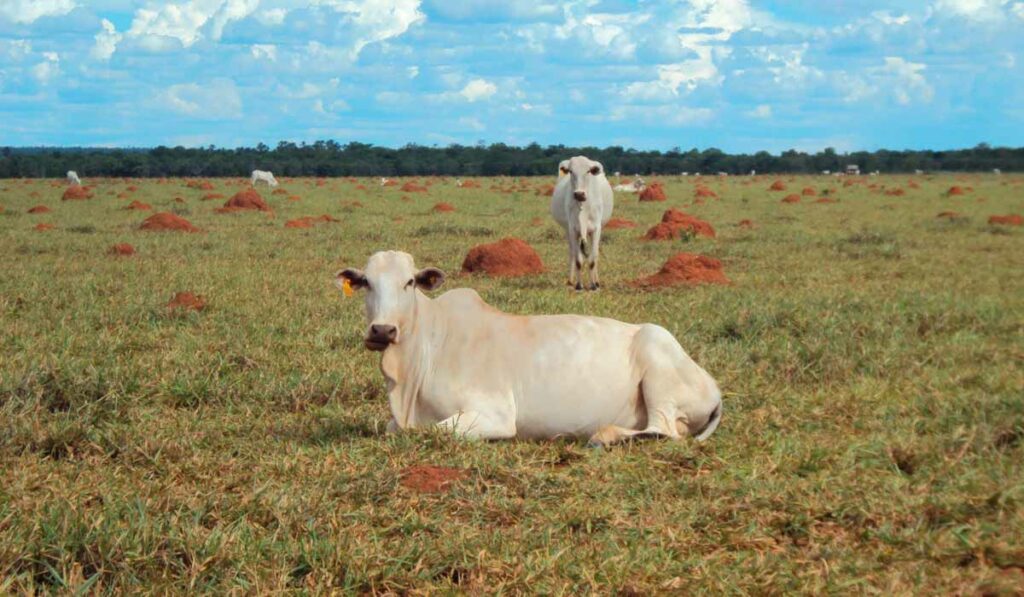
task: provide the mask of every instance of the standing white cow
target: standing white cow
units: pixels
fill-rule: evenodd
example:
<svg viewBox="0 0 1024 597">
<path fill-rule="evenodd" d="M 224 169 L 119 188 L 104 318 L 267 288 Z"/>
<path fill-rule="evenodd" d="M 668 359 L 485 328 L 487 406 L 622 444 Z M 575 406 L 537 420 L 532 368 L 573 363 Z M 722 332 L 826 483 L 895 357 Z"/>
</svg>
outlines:
<svg viewBox="0 0 1024 597">
<path fill-rule="evenodd" d="M 598 263 L 602 228 L 611 218 L 614 205 L 614 196 L 601 164 L 583 156 L 576 156 L 559 164 L 562 174 L 554 189 L 550 208 L 553 217 L 566 231 L 569 256 L 569 284 L 579 290 L 583 290 L 581 270 L 586 258 L 590 279 L 590 290 L 597 290 L 600 286 Z"/>
<path fill-rule="evenodd" d="M 372 255 L 364 270 L 347 269 L 336 272 L 336 284 L 364 290 L 368 326 L 364 339 L 365 348 L 382 352 L 380 367 L 385 377 L 392 418 L 387 432 L 436 426 L 466 437 L 485 439 L 549 439 L 565 436 L 590 439 L 592 444 L 605 445 L 636 437 L 665 437 L 677 439 L 690 434 L 702 442 L 718 427 L 722 412 L 721 394 L 714 379 L 688 356 L 675 338 L 665 328 L 652 324 L 630 324 L 610 319 L 573 315 L 522 316 L 503 313 L 485 303 L 473 289 L 456 289 L 433 300 L 420 291 L 437 289 L 444 281 L 444 273 L 434 268 L 416 269 L 412 255 L 389 250 Z"/>
<path fill-rule="evenodd" d="M 68 170 L 66 174 L 66 178 L 69 185 L 81 185 L 81 181 L 76 171 L 72 170 Z"/>
<path fill-rule="evenodd" d="M 258 182 L 261 181 L 272 187 L 277 187 L 278 183 L 275 178 L 272 172 L 269 171 L 253 170 L 251 176 L 251 184 L 254 188 Z"/>
</svg>

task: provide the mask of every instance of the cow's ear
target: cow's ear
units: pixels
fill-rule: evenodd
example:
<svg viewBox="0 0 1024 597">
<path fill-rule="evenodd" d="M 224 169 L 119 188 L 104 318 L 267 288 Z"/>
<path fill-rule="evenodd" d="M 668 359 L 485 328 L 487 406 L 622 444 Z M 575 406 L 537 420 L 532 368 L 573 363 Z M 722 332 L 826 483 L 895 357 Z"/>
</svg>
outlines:
<svg viewBox="0 0 1024 597">
<path fill-rule="evenodd" d="M 416 273 L 415 277 L 416 285 L 423 290 L 428 291 L 434 290 L 440 287 L 443 283 L 445 279 L 445 275 L 440 269 L 434 268 L 425 268 Z"/>
<path fill-rule="evenodd" d="M 335 275 L 335 283 L 340 289 L 344 290 L 344 284 L 346 280 L 350 287 L 354 289 L 366 288 L 368 285 L 365 275 L 361 270 L 348 268 L 338 271 Z"/>
</svg>

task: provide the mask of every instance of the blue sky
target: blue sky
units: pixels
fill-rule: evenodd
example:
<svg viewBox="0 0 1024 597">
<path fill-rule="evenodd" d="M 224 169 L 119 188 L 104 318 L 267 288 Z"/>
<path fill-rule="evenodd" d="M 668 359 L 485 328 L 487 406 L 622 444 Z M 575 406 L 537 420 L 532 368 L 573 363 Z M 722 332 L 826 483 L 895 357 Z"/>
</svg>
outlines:
<svg viewBox="0 0 1024 597">
<path fill-rule="evenodd" d="M 353 140 L 389 146 L 488 142 L 626 146 L 647 149 L 718 147 L 727 151 L 910 148 L 955 148 L 979 144 L 1024 146 L 1024 0 L 660 0 L 588 0 L 576 2 L 461 0 L 178 0 L 172 3 L 126 0 L 0 0 L 0 145 L 233 146 L 322 139 Z"/>
</svg>

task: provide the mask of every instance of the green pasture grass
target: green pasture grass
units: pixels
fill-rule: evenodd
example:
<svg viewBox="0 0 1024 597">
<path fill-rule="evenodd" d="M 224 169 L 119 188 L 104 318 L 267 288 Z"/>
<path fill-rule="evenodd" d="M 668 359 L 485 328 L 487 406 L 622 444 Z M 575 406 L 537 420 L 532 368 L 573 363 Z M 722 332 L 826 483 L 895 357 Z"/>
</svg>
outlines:
<svg viewBox="0 0 1024 597">
<path fill-rule="evenodd" d="M 502 193 L 513 179 L 482 179 L 482 189 L 458 189 L 452 180 L 435 183 L 428 193 L 405 193 L 364 178 L 365 192 L 344 179 L 281 181 L 295 202 L 259 187 L 275 213 L 220 214 L 181 180 L 96 181 L 93 200 L 63 203 L 51 181 L 0 180 L 0 592 L 202 593 L 338 592 L 562 594 L 1019 593 L 1024 585 L 1024 229 L 987 225 L 991 214 L 1024 213 L 1024 180 L 1018 175 L 867 176 L 850 188 L 834 177 L 783 177 L 787 192 L 768 191 L 774 177 L 703 178 L 720 197 L 692 206 L 696 178 L 665 177 L 667 203 L 639 203 L 633 195 L 618 195 L 615 215 L 638 222 L 638 229 L 606 231 L 601 257 L 602 291 L 577 293 L 566 287 L 566 244 L 538 190 L 554 178 L 523 179 L 530 190 Z M 707 443 L 648 441 L 596 451 L 574 442 L 470 442 L 427 431 L 385 437 L 388 412 L 377 354 L 362 349 L 363 301 L 343 298 L 332 285 L 332 273 L 383 249 L 402 249 L 450 274 L 445 288 L 472 287 L 497 308 L 518 313 L 579 313 L 661 324 L 717 379 L 725 395 L 723 424 Z M 511 236 L 523 238 L 540 253 L 548 272 L 509 280 L 458 274 L 469 247 Z M 639 291 L 628 284 L 682 250 L 720 259 L 732 284 Z M 718 236 L 665 242 L 639 240 L 669 206 L 710 221 Z M 469 475 L 439 493 L 419 493 L 400 485 L 402 469 L 423 463 L 466 469 Z M 122 210 L 132 198 L 181 215 L 203 230 L 199 235 L 137 231 L 148 212 Z M 177 290 L 202 294 L 209 308 L 199 313 L 171 313 L 165 306 Z M 782 196 L 805 188 L 832 189 L 838 204 L 781 203 Z M 287 219 L 325 214 L 342 220 L 309 229 L 285 229 Z M 136 247 L 133 258 L 110 257 L 107 248 L 123 241 Z M 231 196 L 241 180 L 212 180 L 216 192 Z M 965 196 L 946 196 L 953 184 L 973 187 Z M 456 206 L 452 214 L 431 211 L 440 200 Z M 51 214 L 26 214 L 37 203 L 54 209 Z M 947 209 L 963 215 L 954 221 L 935 217 Z M 904 196 L 883 195 L 882 187 L 906 189 Z"/>
</svg>

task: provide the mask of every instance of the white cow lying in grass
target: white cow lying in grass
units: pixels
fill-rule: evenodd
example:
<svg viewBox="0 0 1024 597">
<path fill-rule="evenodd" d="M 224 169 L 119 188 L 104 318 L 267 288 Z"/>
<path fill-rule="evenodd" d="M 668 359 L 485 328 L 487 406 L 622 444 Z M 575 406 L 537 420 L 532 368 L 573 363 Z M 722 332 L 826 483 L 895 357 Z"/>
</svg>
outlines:
<svg viewBox="0 0 1024 597">
<path fill-rule="evenodd" d="M 714 379 L 694 362 L 666 329 L 653 324 L 634 325 L 610 319 L 572 315 L 519 316 L 504 313 L 486 304 L 473 289 L 456 289 L 432 299 L 420 291 L 437 289 L 444 281 L 444 273 L 434 268 L 417 270 L 411 254 L 387 250 L 371 256 L 364 270 L 346 269 L 336 273 L 336 284 L 364 290 L 368 327 L 363 341 L 367 349 L 382 352 L 380 367 L 386 379 L 392 417 L 388 432 L 436 426 L 467 437 L 485 439 L 551 439 L 563 436 L 589 439 L 593 444 L 605 445 L 635 437 L 708 438 L 718 425 L 722 414 L 721 394 Z"/>
<path fill-rule="evenodd" d="M 617 192 L 638 193 L 642 192 L 646 188 L 646 184 L 641 177 L 637 176 L 631 183 L 617 185 L 612 189 Z"/>
<path fill-rule="evenodd" d="M 599 289 L 598 261 L 602 227 L 610 220 L 614 204 L 613 192 L 600 163 L 583 156 L 577 156 L 560 163 L 561 175 L 554 189 L 550 208 L 553 217 L 566 231 L 569 254 L 569 284 L 582 291 L 581 272 L 585 259 L 590 273 L 590 290 Z"/>
<path fill-rule="evenodd" d="M 72 170 L 68 170 L 66 174 L 66 178 L 69 185 L 81 185 L 81 181 L 76 171 Z"/>
<path fill-rule="evenodd" d="M 254 188 L 257 183 L 261 181 L 272 187 L 277 187 L 278 183 L 275 178 L 272 172 L 269 171 L 253 170 L 251 176 L 251 184 Z"/>
</svg>

